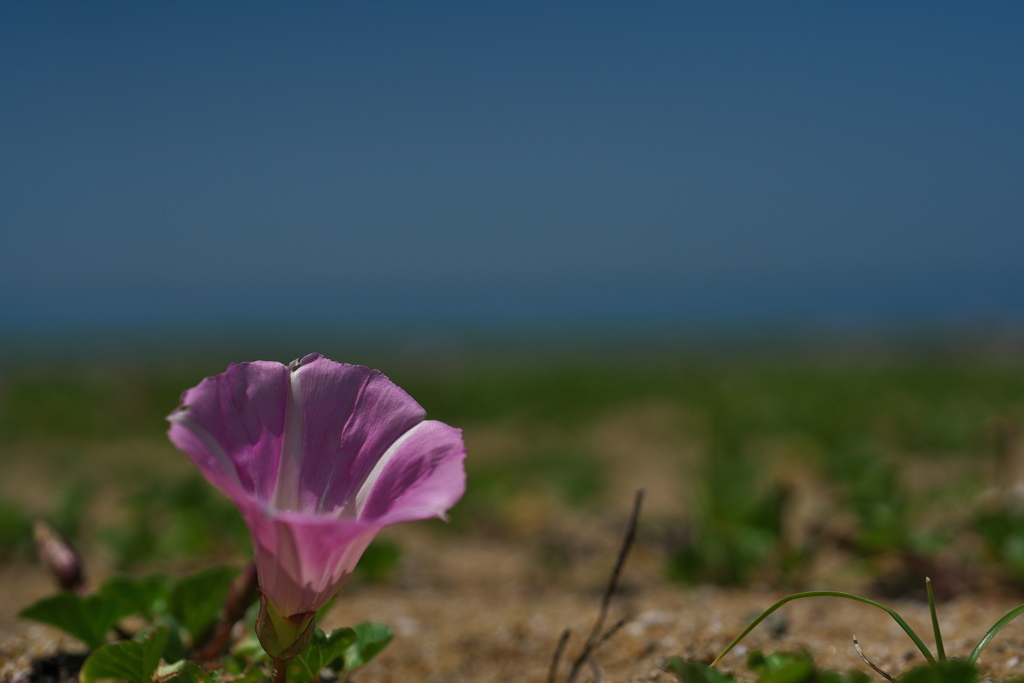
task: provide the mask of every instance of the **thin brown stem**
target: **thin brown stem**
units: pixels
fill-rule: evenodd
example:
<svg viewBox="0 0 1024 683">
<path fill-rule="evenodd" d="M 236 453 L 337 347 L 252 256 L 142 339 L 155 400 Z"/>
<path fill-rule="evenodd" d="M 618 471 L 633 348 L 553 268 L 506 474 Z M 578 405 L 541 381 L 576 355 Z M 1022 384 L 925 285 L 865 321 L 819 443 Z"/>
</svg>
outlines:
<svg viewBox="0 0 1024 683">
<path fill-rule="evenodd" d="M 571 630 L 567 628 L 561 634 L 552 659 L 548 674 L 547 683 L 555 683 L 559 666 L 566 646 L 571 634 Z"/>
<path fill-rule="evenodd" d="M 602 597 L 599 613 L 592 630 L 586 641 L 580 654 L 575 660 L 565 683 L 572 683 L 586 662 L 598 647 L 605 642 L 625 623 L 625 619 L 621 620 L 606 632 L 602 632 L 607 615 L 610 602 L 618 587 L 618 583 L 626 560 L 636 538 L 637 526 L 644 495 L 643 489 L 637 489 L 632 510 L 625 535 L 610 580 Z"/>
<path fill-rule="evenodd" d="M 629 617 L 623 617 L 600 636 L 600 637 L 594 644 L 591 652 L 595 651 L 606 642 L 610 639 L 629 621 Z"/>
<path fill-rule="evenodd" d="M 243 618 L 249 606 L 258 600 L 256 563 L 252 561 L 233 583 L 223 606 L 220 620 L 202 637 L 196 643 L 192 657 L 196 662 L 214 662 L 227 652 L 231 645 L 232 632 L 236 623 Z"/>
</svg>

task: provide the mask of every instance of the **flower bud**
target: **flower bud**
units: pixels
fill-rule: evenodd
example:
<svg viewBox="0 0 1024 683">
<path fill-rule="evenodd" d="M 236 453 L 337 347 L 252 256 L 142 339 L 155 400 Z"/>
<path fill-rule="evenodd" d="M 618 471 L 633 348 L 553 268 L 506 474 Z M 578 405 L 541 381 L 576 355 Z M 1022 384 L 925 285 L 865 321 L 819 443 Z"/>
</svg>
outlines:
<svg viewBox="0 0 1024 683">
<path fill-rule="evenodd" d="M 292 659 L 304 651 L 308 646 L 314 633 L 316 612 L 312 611 L 288 616 L 282 615 L 260 590 L 260 609 L 256 623 L 256 634 L 265 651 L 274 659 L 285 661 Z"/>
<path fill-rule="evenodd" d="M 55 577 L 61 589 L 67 591 L 80 591 L 84 584 L 83 564 L 81 558 L 73 546 L 47 523 L 41 520 L 36 520 L 33 529 L 36 547 L 39 557 Z"/>
</svg>

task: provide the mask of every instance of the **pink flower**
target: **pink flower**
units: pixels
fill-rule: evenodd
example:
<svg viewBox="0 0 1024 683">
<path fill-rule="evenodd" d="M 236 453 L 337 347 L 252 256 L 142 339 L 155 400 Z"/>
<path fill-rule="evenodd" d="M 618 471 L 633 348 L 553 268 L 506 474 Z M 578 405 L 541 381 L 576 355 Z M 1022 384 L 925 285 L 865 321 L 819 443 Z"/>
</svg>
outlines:
<svg viewBox="0 0 1024 683">
<path fill-rule="evenodd" d="M 230 365 L 224 373 L 207 378 L 182 395 L 182 406 L 170 415 L 169 440 L 188 455 L 210 482 L 221 489 L 239 508 L 251 533 L 262 594 L 284 618 L 314 612 L 336 594 L 379 529 L 400 522 L 443 516 L 465 491 L 464 448 L 460 430 L 426 419 L 424 410 L 407 394 L 377 370 L 334 362 L 314 353 L 288 364 L 260 361 Z"/>
</svg>

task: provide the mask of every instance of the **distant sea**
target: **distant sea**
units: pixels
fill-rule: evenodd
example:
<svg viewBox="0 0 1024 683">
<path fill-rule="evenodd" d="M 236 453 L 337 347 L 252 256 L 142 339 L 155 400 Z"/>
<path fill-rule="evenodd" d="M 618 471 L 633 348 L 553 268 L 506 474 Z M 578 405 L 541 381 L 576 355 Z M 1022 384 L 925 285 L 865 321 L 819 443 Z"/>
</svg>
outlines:
<svg viewBox="0 0 1024 683">
<path fill-rule="evenodd" d="M 1024 289 L 1018 277 L 971 273 L 941 277 L 784 278 L 780 275 L 724 280 L 663 274 L 626 280 L 559 280 L 402 282 L 383 273 L 378 280 L 311 284 L 308 278 L 289 285 L 278 281 L 207 285 L 186 280 L 174 286 L 126 282 L 107 285 L 8 287 L 0 293 L 0 349 L 5 365 L 26 354 L 50 354 L 66 357 L 194 355 L 212 351 L 241 359 L 261 354 L 282 360 L 314 350 L 334 349 L 429 357 L 526 350 L 571 353 L 592 351 L 657 352 L 688 349 L 823 348 L 865 349 L 900 346 L 940 348 L 958 347 L 1017 348 L 1024 333 Z"/>
</svg>

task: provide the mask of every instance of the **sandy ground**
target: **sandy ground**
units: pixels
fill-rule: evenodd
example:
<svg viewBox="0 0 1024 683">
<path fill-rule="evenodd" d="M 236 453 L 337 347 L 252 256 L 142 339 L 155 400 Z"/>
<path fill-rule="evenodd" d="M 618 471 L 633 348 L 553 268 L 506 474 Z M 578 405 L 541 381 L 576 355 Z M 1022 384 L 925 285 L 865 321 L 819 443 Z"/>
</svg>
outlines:
<svg viewBox="0 0 1024 683">
<path fill-rule="evenodd" d="M 609 624 L 626 617 L 626 625 L 599 649 L 578 681 L 673 681 L 662 666 L 674 656 L 710 662 L 750 620 L 784 594 L 767 590 L 683 587 L 664 578 L 665 561 L 653 532 L 644 537 L 644 522 L 685 510 L 687 471 L 695 456 L 679 426 L 686 423 L 673 408 L 652 403 L 598 418 L 582 435 L 611 470 L 611 484 L 603 507 L 580 511 L 541 497 L 519 499 L 500 529 L 456 534 L 439 523 L 418 523 L 384 531 L 402 548 L 401 566 L 392 580 L 384 583 L 349 582 L 322 627 L 329 629 L 374 619 L 388 624 L 397 632 L 394 642 L 354 679 L 361 683 L 421 681 L 473 682 L 546 681 L 552 656 L 564 628 L 572 632 L 557 680 L 561 683 L 591 628 L 619 548 L 633 491 L 640 485 L 647 490 L 640 541 L 630 557 L 608 617 Z M 842 600 L 818 598 L 789 604 L 723 661 L 721 668 L 747 678 L 745 655 L 755 648 L 767 651 L 806 649 L 825 668 L 868 670 L 852 646 L 855 633 L 868 656 L 893 675 L 923 662 L 915 647 L 888 615 L 868 606 Z M 8 452 L 9 474 L 0 484 L 0 494 L 27 505 L 54 499 L 61 471 L 103 483 L 102 473 L 116 467 L 125 477 L 156 468 L 172 477 L 191 470 L 188 462 L 156 436 L 152 440 L 126 441 L 73 451 L 71 456 L 42 457 L 40 446 Z M 47 628 L 17 620 L 16 612 L 54 590 L 48 577 L 34 565 L 0 563 L 0 681 L 24 681 L 33 658 L 61 651 L 80 651 L 81 646 Z M 959 596 L 939 606 L 949 656 L 966 656 L 992 623 L 1016 605 L 1015 598 L 996 594 Z M 986 652 L 982 663 L 993 679 L 1024 675 L 1024 619 L 1007 627 Z M 520 429 L 482 426 L 465 429 L 471 458 L 506 457 L 524 447 Z M 926 604 L 891 602 L 928 644 L 932 641 Z M 815 589 L 864 590 L 840 568 L 820 573 Z M 795 488 L 826 496 L 816 481 L 791 480 Z M 90 576 L 95 586 L 107 573 L 99 561 Z M 813 495 L 807 494 L 807 515 L 817 514 Z M 96 514 L 117 514 L 112 503 Z M 112 497 L 97 495 L 100 504 Z"/>
<path fill-rule="evenodd" d="M 354 677 L 362 683 L 421 680 L 483 683 L 513 680 L 545 681 L 556 644 L 564 628 L 572 631 L 558 680 L 563 681 L 597 615 L 600 598 L 615 559 L 625 515 L 612 515 L 590 527 L 578 528 L 570 561 L 553 568 L 544 564 L 544 544 L 522 539 L 467 538 L 413 525 L 390 534 L 403 547 L 403 564 L 393 581 L 375 584 L 350 582 L 322 626 L 328 629 L 369 619 L 391 624 L 397 637 L 381 656 Z M 613 600 L 607 623 L 626 617 L 628 622 L 593 656 L 595 667 L 588 667 L 578 680 L 631 681 L 673 681 L 661 668 L 675 655 L 708 662 L 758 613 L 781 595 L 768 591 L 683 588 L 662 578 L 662 559 L 651 548 L 640 543 L 625 566 L 620 593 Z M 831 668 L 867 670 L 854 651 L 850 637 L 856 633 L 866 653 L 882 668 L 895 674 L 922 662 L 920 654 L 888 615 L 868 606 L 837 599 L 819 598 L 792 603 L 752 634 L 720 667 L 745 676 L 745 655 L 754 648 L 767 651 L 807 649 L 821 665 Z M 45 627 L 17 621 L 17 610 L 52 591 L 47 578 L 29 564 L 0 567 L 0 680 L 24 680 L 32 658 L 61 650 L 78 651 L 80 646 Z M 1015 605 L 1003 599 L 964 596 L 939 606 L 949 656 L 965 656 L 992 623 Z M 986 653 L 982 663 L 994 679 L 1024 674 L 1024 622 L 1007 627 Z M 892 605 L 931 643 L 927 607 L 921 603 L 897 602 Z"/>
</svg>

